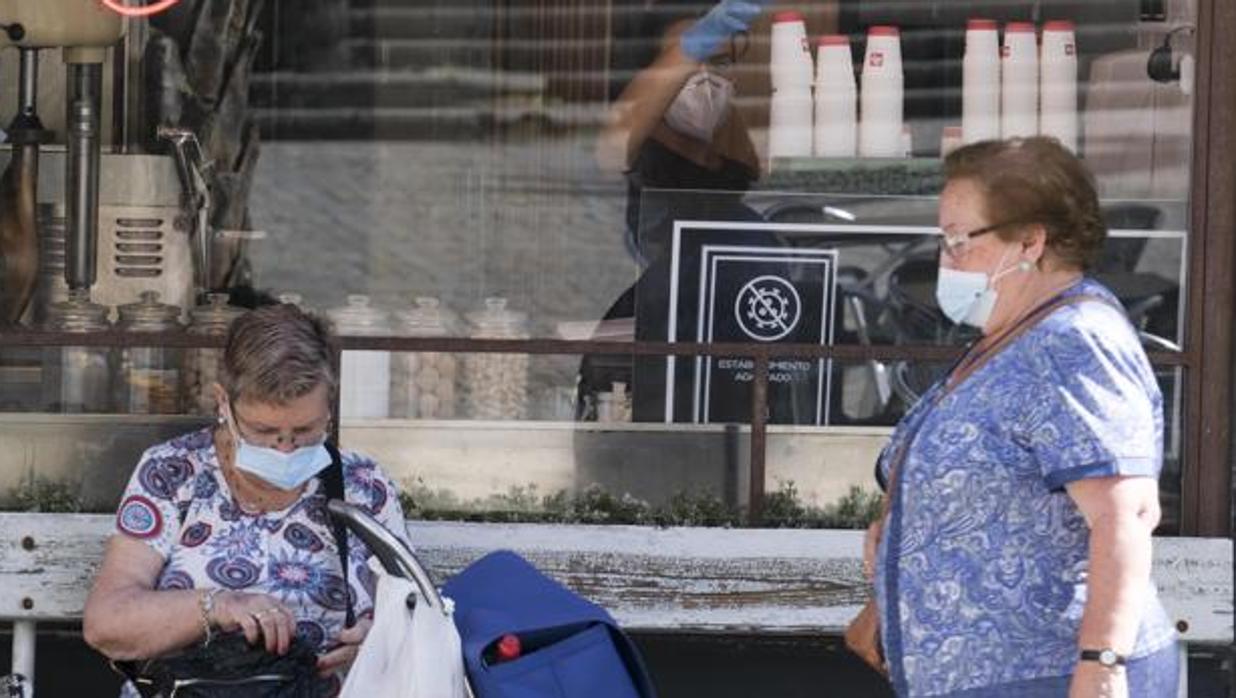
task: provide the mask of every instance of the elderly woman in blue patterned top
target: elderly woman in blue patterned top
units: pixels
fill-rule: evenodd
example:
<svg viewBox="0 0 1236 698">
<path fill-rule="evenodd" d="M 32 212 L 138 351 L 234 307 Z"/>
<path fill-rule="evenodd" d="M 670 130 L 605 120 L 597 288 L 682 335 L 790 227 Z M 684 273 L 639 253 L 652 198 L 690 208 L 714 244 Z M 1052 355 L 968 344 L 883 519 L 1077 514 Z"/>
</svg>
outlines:
<svg viewBox="0 0 1236 698">
<path fill-rule="evenodd" d="M 327 513 L 321 473 L 333 461 L 324 445 L 330 426 L 330 398 L 336 386 L 327 327 L 291 304 L 262 307 L 237 319 L 224 347 L 224 384 L 214 386 L 219 407 L 218 424 L 150 448 L 143 456 L 123 496 L 115 529 L 85 608 L 84 633 L 88 643 L 112 659 L 152 658 L 200 643 L 216 631 L 242 631 L 251 643 L 263 643 L 268 652 L 284 653 L 295 636 L 319 650 L 319 671 L 326 676 L 348 667 L 371 624 L 372 580 L 363 563 L 370 554 L 356 537 L 349 540 L 350 574 L 344 575 Z M 407 536 L 395 486 L 374 462 L 355 453 L 342 452 L 345 499 L 366 508 L 398 536 Z M 353 627 L 344 627 L 349 598 L 359 619 Z"/>
<path fill-rule="evenodd" d="M 869 529 L 863 563 L 873 580 L 881 614 L 882 639 L 894 688 L 900 696 L 1070 696 L 1174 696 L 1179 673 L 1176 636 L 1151 584 L 1151 535 L 1160 519 L 1157 482 L 1162 462 L 1162 401 L 1155 377 L 1136 335 L 1111 292 L 1083 273 L 1107 237 L 1093 184 L 1080 162 L 1051 138 L 1029 139 L 974 144 L 955 151 L 945 162 L 946 185 L 939 200 L 939 225 L 942 231 L 937 298 L 949 318 L 981 328 L 982 335 L 946 380 L 932 387 L 901 421 L 879 462 L 880 476 L 895 489 L 890 514 Z"/>
</svg>

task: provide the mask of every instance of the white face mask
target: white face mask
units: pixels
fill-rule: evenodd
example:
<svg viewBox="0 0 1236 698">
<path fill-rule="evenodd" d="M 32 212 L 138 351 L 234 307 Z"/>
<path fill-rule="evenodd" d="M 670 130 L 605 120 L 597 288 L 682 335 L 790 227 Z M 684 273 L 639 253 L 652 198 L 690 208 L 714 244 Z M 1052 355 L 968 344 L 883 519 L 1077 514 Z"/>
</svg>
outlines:
<svg viewBox="0 0 1236 698">
<path fill-rule="evenodd" d="M 664 116 L 664 120 L 669 127 L 682 134 L 704 142 L 711 141 L 713 134 L 726 117 L 734 91 L 733 81 L 703 67 L 689 78 L 671 103 Z"/>
<path fill-rule="evenodd" d="M 942 311 L 949 319 L 958 324 L 966 324 L 982 329 L 988 322 L 998 299 L 998 293 L 994 286 L 995 282 L 1004 276 L 1015 271 L 1024 271 L 1030 268 L 1028 262 L 1023 261 L 1007 269 L 1001 269 L 1008 254 L 1006 250 L 996 266 L 997 271 L 992 275 L 982 272 L 968 272 L 944 267 L 940 267 L 936 291 L 936 299 Z"/>
</svg>

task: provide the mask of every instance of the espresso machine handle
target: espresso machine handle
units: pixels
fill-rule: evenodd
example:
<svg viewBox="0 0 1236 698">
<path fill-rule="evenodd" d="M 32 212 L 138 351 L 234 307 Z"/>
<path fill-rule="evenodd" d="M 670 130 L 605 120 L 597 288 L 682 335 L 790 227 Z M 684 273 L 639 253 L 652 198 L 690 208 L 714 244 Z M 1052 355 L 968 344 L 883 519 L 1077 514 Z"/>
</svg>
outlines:
<svg viewBox="0 0 1236 698">
<path fill-rule="evenodd" d="M 210 226 L 210 215 L 212 200 L 207 175 L 213 168 L 213 162 L 206 160 L 199 141 L 190 129 L 160 125 L 156 131 L 158 139 L 170 141 L 184 193 L 185 204 L 192 214 L 194 221 L 191 233 L 196 293 L 200 297 L 210 290 L 210 275 L 214 234 Z"/>
</svg>

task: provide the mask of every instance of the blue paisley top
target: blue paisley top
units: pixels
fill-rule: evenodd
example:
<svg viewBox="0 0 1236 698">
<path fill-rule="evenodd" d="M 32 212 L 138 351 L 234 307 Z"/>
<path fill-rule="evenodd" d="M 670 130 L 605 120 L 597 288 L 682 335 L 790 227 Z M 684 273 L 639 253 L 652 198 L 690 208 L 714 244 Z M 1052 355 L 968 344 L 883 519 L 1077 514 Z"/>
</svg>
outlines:
<svg viewBox="0 0 1236 698">
<path fill-rule="evenodd" d="M 884 642 L 894 688 L 902 696 L 936 696 L 1072 673 L 1078 655 L 1077 634 L 1086 598 L 1088 527 L 1063 486 L 1079 479 L 1120 475 L 1158 478 L 1162 463 L 1162 398 L 1149 363 L 1132 328 L 1119 310 L 1100 301 L 1084 301 L 1054 310 L 948 392 L 938 383 L 903 417 L 879 462 L 886 482 L 892 456 L 911 438 L 895 484 L 897 491 L 877 556 L 875 585 Z M 1174 642 L 1175 635 L 1151 584 L 1133 657 L 1145 656 Z M 1087 278 L 1065 292 L 1100 295 L 1116 302 L 1109 290 Z"/>
<path fill-rule="evenodd" d="M 323 651 L 330 646 L 344 625 L 347 596 L 350 592 L 357 617 L 372 612 L 374 579 L 365 562 L 371 553 L 357 537 L 350 535 L 348 589 L 341 574 L 339 556 L 317 478 L 308 484 L 303 495 L 285 510 L 249 515 L 238 507 L 221 472 L 210 429 L 202 429 L 147 449 L 125 490 L 115 524 L 120 534 L 144 541 L 166 561 L 156 584 L 159 589 L 222 588 L 275 595 L 297 614 L 297 636 Z M 342 454 L 346 501 L 366 508 L 382 524 L 406 541 L 407 533 L 396 487 L 372 460 L 345 450 Z"/>
</svg>

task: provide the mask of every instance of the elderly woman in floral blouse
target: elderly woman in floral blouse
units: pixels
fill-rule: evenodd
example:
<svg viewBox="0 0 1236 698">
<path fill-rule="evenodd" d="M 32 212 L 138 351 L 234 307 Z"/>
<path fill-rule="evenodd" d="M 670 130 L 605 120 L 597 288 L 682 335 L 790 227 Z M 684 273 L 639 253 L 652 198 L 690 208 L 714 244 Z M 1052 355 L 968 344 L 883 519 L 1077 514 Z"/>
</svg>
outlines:
<svg viewBox="0 0 1236 698">
<path fill-rule="evenodd" d="M 330 429 L 330 398 L 336 386 L 327 327 L 293 305 L 282 304 L 251 311 L 234 322 L 225 346 L 223 384 L 214 386 L 219 407 L 217 424 L 152 447 L 143 455 L 122 498 L 113 535 L 86 606 L 83 630 L 88 643 L 112 659 L 141 659 L 163 656 L 201 643 L 217 632 L 239 631 L 271 653 L 284 653 L 295 637 L 319 651 L 318 670 L 324 675 L 335 675 L 350 664 L 371 623 L 372 579 L 364 563 L 370 554 L 355 536 L 348 543 L 350 570 L 345 573 L 325 506 L 324 474 L 334 461 L 325 443 Z M 392 532 L 407 536 L 396 487 L 372 460 L 345 451 L 340 456 L 345 500 L 366 508 Z M 350 606 L 357 623 L 345 628 Z"/>
<path fill-rule="evenodd" d="M 941 239 L 937 298 L 946 316 L 981 329 L 982 335 L 943 381 L 932 387 L 899 423 L 877 469 L 893 497 L 889 516 L 870 528 L 864 559 L 875 585 L 885 654 L 894 689 L 900 696 L 1007 697 L 1174 696 L 1179 672 L 1176 636 L 1151 584 L 1151 535 L 1160 520 L 1157 480 L 1162 466 L 1163 421 L 1160 390 L 1137 336 L 1112 293 L 1083 272 L 1099 253 L 1106 235 L 1092 182 L 1079 161 L 1053 139 L 1031 139 L 971 144 L 948 156 L 939 208 Z"/>
</svg>

